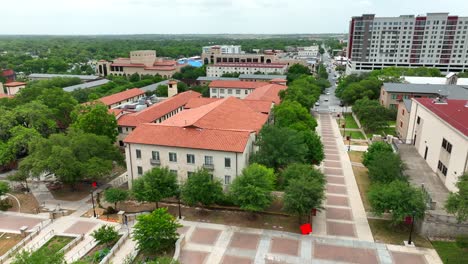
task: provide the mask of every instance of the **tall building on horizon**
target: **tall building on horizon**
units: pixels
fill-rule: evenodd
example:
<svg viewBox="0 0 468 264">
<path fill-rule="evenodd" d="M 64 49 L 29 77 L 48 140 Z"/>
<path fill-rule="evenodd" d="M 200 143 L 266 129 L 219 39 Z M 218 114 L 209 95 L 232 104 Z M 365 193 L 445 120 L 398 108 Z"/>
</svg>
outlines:
<svg viewBox="0 0 468 264">
<path fill-rule="evenodd" d="M 349 59 L 346 70 L 347 74 L 357 73 L 394 66 L 399 67 L 422 67 L 439 68 L 443 73 L 468 71 L 468 17 L 451 16 L 447 13 L 427 13 L 427 15 L 402 15 L 398 17 L 377 17 L 373 14 L 365 14 L 351 18 L 349 30 L 349 37 L 347 50 Z"/>
</svg>

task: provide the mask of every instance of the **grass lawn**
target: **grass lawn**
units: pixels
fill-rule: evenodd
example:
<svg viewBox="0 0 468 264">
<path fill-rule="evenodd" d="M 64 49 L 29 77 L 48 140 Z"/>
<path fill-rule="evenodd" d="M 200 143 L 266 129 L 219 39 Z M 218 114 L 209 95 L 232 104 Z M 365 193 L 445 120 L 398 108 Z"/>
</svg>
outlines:
<svg viewBox="0 0 468 264">
<path fill-rule="evenodd" d="M 347 113 L 346 115 L 345 113 L 346 127 L 347 128 L 359 128 L 354 118 L 353 118 L 352 114 Z"/>
<path fill-rule="evenodd" d="M 349 151 L 348 154 L 351 161 L 354 162 L 362 163 L 363 156 L 364 152 L 356 151 Z"/>
<path fill-rule="evenodd" d="M 459 248 L 455 242 L 441 241 L 432 241 L 432 245 L 435 249 L 439 255 L 444 264 L 460 263 L 460 264 L 464 263 L 468 263 L 468 249 L 465 249 Z"/>
<path fill-rule="evenodd" d="M 366 194 L 368 190 L 370 185 L 370 181 L 368 176 L 368 172 L 367 168 L 363 167 L 352 166 L 353 171 L 359 190 L 361 198 L 365 211 L 370 211 L 370 205 Z"/>
<path fill-rule="evenodd" d="M 347 136 L 351 135 L 351 139 L 365 139 L 364 134 L 363 136 L 362 132 L 358 131 L 346 131 L 346 136 Z M 343 134 L 343 130 L 341 129 L 342 134 Z"/>
<path fill-rule="evenodd" d="M 390 121 L 387 122 L 390 127 L 395 127 L 396 123 L 396 121 L 394 120 Z"/>
<path fill-rule="evenodd" d="M 376 242 L 380 242 L 390 244 L 400 245 L 404 245 L 403 241 L 407 241 L 409 237 L 410 225 L 402 224 L 395 226 L 391 225 L 390 221 L 386 220 L 368 219 L 369 224 L 374 238 Z M 433 248 L 431 242 L 425 238 L 416 234 L 414 231 L 412 239 L 417 247 Z"/>
<path fill-rule="evenodd" d="M 57 252 L 64 247 L 74 239 L 74 237 L 60 236 L 53 236 L 48 242 L 42 246 L 39 250 L 43 250 L 44 248 L 48 248 L 54 252 Z"/>
<path fill-rule="evenodd" d="M 6 253 L 6 252 L 12 248 L 24 238 L 22 236 L 18 234 L 8 233 L 0 233 L 0 256 L 1 256 Z"/>
</svg>

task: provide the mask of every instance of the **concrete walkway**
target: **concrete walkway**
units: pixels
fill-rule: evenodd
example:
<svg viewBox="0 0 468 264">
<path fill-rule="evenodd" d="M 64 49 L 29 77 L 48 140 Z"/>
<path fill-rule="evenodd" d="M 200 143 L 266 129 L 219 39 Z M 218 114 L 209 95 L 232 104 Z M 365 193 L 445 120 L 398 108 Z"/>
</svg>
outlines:
<svg viewBox="0 0 468 264">
<path fill-rule="evenodd" d="M 442 264 L 435 250 L 400 246 L 387 245 L 373 242 L 308 236 L 278 231 L 237 227 L 206 223 L 185 221 L 180 221 L 183 227 L 178 231 L 186 236 L 184 241 L 179 261 L 183 264 L 246 264 L 250 263 L 261 264 L 286 263 L 294 264 L 313 263 L 321 263 L 326 264 L 337 263 L 388 264 L 392 263 L 401 264 Z"/>
<path fill-rule="evenodd" d="M 350 160 L 347 154 L 347 146 L 344 145 L 337 123 L 332 118 L 330 114 L 320 114 L 318 131 L 321 136 L 325 151 L 325 159 L 322 165 L 322 169 L 327 178 L 326 200 L 324 205 L 325 209 L 314 218 L 313 225 L 314 235 L 329 236 L 373 242 L 373 237 L 367 220 L 367 216 L 361 200 L 357 184 L 355 180 Z"/>
</svg>

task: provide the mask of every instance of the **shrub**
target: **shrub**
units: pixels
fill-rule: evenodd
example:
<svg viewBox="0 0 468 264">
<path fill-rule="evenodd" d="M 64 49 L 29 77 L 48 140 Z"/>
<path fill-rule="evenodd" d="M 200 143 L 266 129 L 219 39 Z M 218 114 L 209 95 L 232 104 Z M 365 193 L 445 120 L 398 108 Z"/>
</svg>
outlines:
<svg viewBox="0 0 468 264">
<path fill-rule="evenodd" d="M 456 243 L 458 246 L 458 247 L 466 249 L 467 247 L 468 249 L 468 236 L 464 235 L 461 235 L 456 237 Z"/>
<path fill-rule="evenodd" d="M 105 244 L 108 248 L 114 242 L 118 239 L 119 235 L 118 233 L 113 226 L 107 225 L 103 225 L 98 229 L 96 230 L 91 234 L 98 243 L 99 244 Z"/>
</svg>

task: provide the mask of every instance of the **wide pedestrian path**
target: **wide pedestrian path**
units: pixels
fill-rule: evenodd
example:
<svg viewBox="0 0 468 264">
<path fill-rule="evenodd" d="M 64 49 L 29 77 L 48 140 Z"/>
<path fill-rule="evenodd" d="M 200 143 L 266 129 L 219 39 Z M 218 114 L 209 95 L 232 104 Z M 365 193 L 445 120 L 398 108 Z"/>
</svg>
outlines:
<svg viewBox="0 0 468 264">
<path fill-rule="evenodd" d="M 314 217 L 313 228 L 315 235 L 330 236 L 340 238 L 346 238 L 372 242 L 374 241 L 367 219 L 366 213 L 361 199 L 356 181 L 353 172 L 351 163 L 347 153 L 347 146 L 345 146 L 340 134 L 338 125 L 333 119 L 331 114 L 327 113 L 318 115 L 318 133 L 320 134 L 324 147 L 325 159 L 322 165 L 322 169 L 327 178 L 326 195 L 326 200 L 323 206 L 325 209 Z"/>
</svg>

